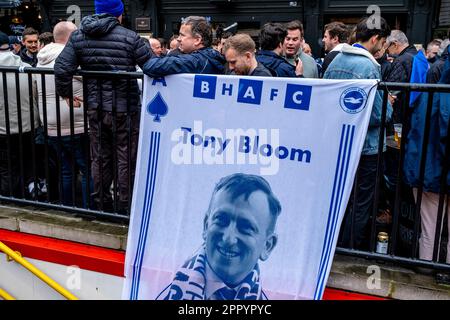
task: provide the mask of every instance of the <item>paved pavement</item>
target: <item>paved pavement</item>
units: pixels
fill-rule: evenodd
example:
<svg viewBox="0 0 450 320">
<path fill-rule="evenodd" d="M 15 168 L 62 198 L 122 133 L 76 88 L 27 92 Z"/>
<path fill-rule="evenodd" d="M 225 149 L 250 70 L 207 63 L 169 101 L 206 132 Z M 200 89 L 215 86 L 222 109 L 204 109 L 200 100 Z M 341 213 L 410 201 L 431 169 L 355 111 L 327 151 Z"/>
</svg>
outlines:
<svg viewBox="0 0 450 320">
<path fill-rule="evenodd" d="M 415 299 L 441 299 L 450 300 L 450 286 L 437 284 L 434 276 L 418 274 L 414 270 L 379 261 L 368 260 L 340 255 L 336 255 L 333 264 L 327 286 L 333 288 L 389 298 L 410 300 Z M 52 210 L 40 211 L 34 209 L 1 205 L 0 210 L 0 228 L 10 230 L 77 242 L 119 250 L 126 250 L 127 225 L 108 223 L 94 220 L 89 221 L 73 215 Z"/>
</svg>

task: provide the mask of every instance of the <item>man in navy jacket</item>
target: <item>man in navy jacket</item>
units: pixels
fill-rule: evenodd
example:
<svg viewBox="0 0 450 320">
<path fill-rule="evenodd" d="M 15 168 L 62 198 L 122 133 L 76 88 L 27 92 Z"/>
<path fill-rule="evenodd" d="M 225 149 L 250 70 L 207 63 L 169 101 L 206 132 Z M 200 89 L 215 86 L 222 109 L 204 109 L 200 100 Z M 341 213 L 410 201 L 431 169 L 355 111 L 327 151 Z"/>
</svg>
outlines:
<svg viewBox="0 0 450 320">
<path fill-rule="evenodd" d="M 449 164 L 446 151 L 450 133 L 449 129 L 450 113 L 450 93 L 427 93 L 423 92 L 412 105 L 411 128 L 408 134 L 405 146 L 404 177 L 405 182 L 413 188 L 414 194 L 417 200 L 418 188 L 422 185 L 423 191 L 420 211 L 421 219 L 421 233 L 419 241 L 419 258 L 425 260 L 433 260 L 436 225 L 437 224 L 440 193 L 444 193 L 444 202 L 443 213 L 450 215 L 450 198 L 446 195 L 450 194 L 450 171 L 445 170 Z M 433 94 L 433 102 L 431 111 L 428 141 L 426 151 L 424 177 L 421 176 L 420 168 L 423 150 L 429 94 Z M 445 53 L 446 58 L 439 84 L 450 85 L 450 46 L 448 46 Z M 446 263 L 450 263 L 450 241 L 447 245 Z M 447 227 L 450 232 L 450 219 L 448 219 Z"/>
<path fill-rule="evenodd" d="M 260 42 L 261 50 L 258 52 L 256 57 L 257 61 L 263 65 L 272 72 L 272 75 L 278 77 L 303 77 L 303 66 L 300 60 L 296 62 L 296 68 L 292 65 L 282 56 L 283 52 L 283 44 L 288 32 L 285 27 L 278 23 L 267 23 L 262 27 L 260 34 Z"/>
<path fill-rule="evenodd" d="M 183 20 L 178 39 L 180 51 L 184 54 L 173 56 L 168 56 L 161 58 L 154 58 L 147 61 L 143 68 L 143 72 L 150 77 L 160 77 L 173 74 L 186 73 L 215 74 L 223 74 L 225 61 L 224 57 L 219 53 L 211 48 L 212 38 L 212 30 L 210 25 L 204 17 L 194 16 L 189 16 Z"/>
</svg>

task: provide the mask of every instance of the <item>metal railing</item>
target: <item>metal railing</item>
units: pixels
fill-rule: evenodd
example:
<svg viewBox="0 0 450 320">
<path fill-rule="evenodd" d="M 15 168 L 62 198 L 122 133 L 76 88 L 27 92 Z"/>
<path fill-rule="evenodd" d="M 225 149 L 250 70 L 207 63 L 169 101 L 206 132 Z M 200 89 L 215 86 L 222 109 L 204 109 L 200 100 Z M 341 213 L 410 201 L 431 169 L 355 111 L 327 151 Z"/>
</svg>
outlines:
<svg viewBox="0 0 450 320">
<path fill-rule="evenodd" d="M 118 200 L 120 192 L 124 192 L 123 183 L 120 191 L 117 147 L 118 121 L 118 110 L 115 102 L 116 94 L 112 95 L 112 110 L 105 110 L 90 106 L 87 98 L 89 89 L 99 92 L 96 104 L 102 106 L 104 97 L 101 93 L 103 84 L 108 82 L 113 93 L 116 86 L 120 85 L 128 90 L 135 79 L 142 79 L 142 73 L 81 71 L 77 74 L 83 78 L 84 107 L 83 112 L 83 132 L 86 136 L 93 128 L 88 124 L 91 116 L 101 120 L 103 114 L 108 113 L 110 117 L 108 127 L 102 127 L 101 122 L 96 136 L 99 142 L 95 149 L 88 143 L 83 145 L 86 166 L 82 175 L 86 180 L 81 189 L 88 195 L 83 202 L 79 193 L 80 187 L 75 178 L 80 171 L 74 158 L 75 140 L 75 129 L 74 100 L 70 98 L 69 105 L 63 105 L 57 95 L 49 99 L 46 94 L 49 83 L 45 78 L 53 75 L 53 69 L 26 68 L 22 70 L 15 68 L 0 68 L 4 99 L 5 110 L 0 112 L 4 114 L 6 145 L 3 152 L 7 154 L 7 161 L 3 160 L 10 172 L 13 165 L 10 155 L 13 147 L 8 109 L 15 108 L 19 119 L 22 108 L 20 98 L 20 77 L 26 76 L 28 85 L 27 92 L 28 100 L 32 101 L 34 76 L 40 78 L 42 93 L 39 106 L 42 115 L 41 122 L 43 144 L 36 151 L 33 101 L 27 107 L 30 125 L 30 130 L 25 133 L 19 120 L 18 126 L 17 143 L 19 147 L 17 159 L 18 167 L 19 193 L 14 194 L 12 177 L 11 173 L 6 188 L 2 188 L 1 200 L 15 203 L 62 210 L 79 214 L 84 216 L 116 220 L 126 223 L 129 219 L 128 213 L 120 212 Z M 341 246 L 336 249 L 338 253 L 419 266 L 431 267 L 438 269 L 450 270 L 450 265 L 442 262 L 437 245 L 431 261 L 418 259 L 418 240 L 420 233 L 420 210 L 424 188 L 423 184 L 432 106 L 435 93 L 450 93 L 450 85 L 401 84 L 397 83 L 379 83 L 378 89 L 384 92 L 380 128 L 378 157 L 376 161 L 377 171 L 373 199 L 373 209 L 367 213 L 370 217 L 369 231 L 366 235 L 368 244 L 365 248 L 356 248 L 352 231 L 350 244 L 345 247 Z M 417 186 L 417 201 L 415 201 L 410 187 L 403 182 L 403 170 L 405 147 L 409 129 L 407 123 L 413 109 L 409 107 L 411 92 L 428 92 L 428 109 L 426 114 L 422 158 L 420 162 L 420 175 L 422 183 Z M 386 123 L 387 113 L 388 93 L 391 89 L 403 93 L 400 107 L 402 119 L 406 119 L 403 124 L 403 138 L 398 148 L 388 147 L 385 153 L 383 149 L 386 127 L 389 134 L 392 123 Z M 105 151 L 102 138 L 105 131 L 111 140 L 109 160 L 114 168 L 106 182 L 111 182 L 111 192 L 103 182 L 105 174 L 101 156 L 96 188 L 99 202 L 96 206 L 90 196 L 92 193 L 91 150 L 97 151 L 100 156 Z M 132 121 L 130 113 L 132 107 L 128 102 L 123 125 L 127 142 L 126 155 L 127 179 L 126 198 L 130 200 L 132 195 L 133 173 L 131 147 Z M 440 244 L 442 236 L 442 219 L 444 215 L 444 201 L 448 194 L 448 187 L 444 178 L 449 167 L 449 142 L 447 137 L 446 145 L 445 164 L 442 174 L 437 228 L 435 243 Z M 34 193 L 25 193 L 26 187 L 30 185 L 23 175 L 25 171 L 24 151 L 30 151 L 31 169 L 31 189 L 37 190 L 43 178 L 47 191 L 41 198 Z M 71 179 L 63 187 L 62 161 L 62 149 L 64 143 L 71 150 L 70 165 L 70 173 L 65 172 Z M 385 230 L 389 235 L 389 251 L 385 254 L 376 253 L 377 233 Z M 48 132 L 47 105 L 53 101 L 56 112 L 56 135 L 52 137 Z M 15 106 L 9 106 L 8 95 L 12 95 L 6 84 L 8 73 L 13 75 L 17 100 Z M 69 133 L 61 131 L 61 111 L 69 109 L 70 126 Z M 377 221 L 377 216 L 381 208 L 391 212 L 391 222 L 383 225 Z M 390 166 L 391 181 L 387 181 L 384 163 L 389 158 L 394 160 Z M 105 197 L 112 194 L 113 204 L 108 208 L 103 205 Z M 70 189 L 71 202 L 67 203 L 62 196 L 66 188 Z M 28 150 L 23 150 L 24 138 L 32 141 Z M 37 164 L 39 151 L 43 160 L 40 168 Z M 53 141 L 53 147 L 49 148 L 49 141 Z"/>
<path fill-rule="evenodd" d="M 0 298 L 2 298 L 4 300 L 16 300 L 15 298 L 6 291 L 0 288 Z"/>
<path fill-rule="evenodd" d="M 73 98 L 69 99 L 68 106 L 53 90 L 51 98 L 47 95 L 48 87 L 54 84 L 54 69 L 32 68 L 0 67 L 3 97 L 4 110 L 0 112 L 0 117 L 5 119 L 0 125 L 3 131 L 0 137 L 0 159 L 6 172 L 1 173 L 1 185 L 0 200 L 23 205 L 30 205 L 50 209 L 62 210 L 87 217 L 93 217 L 125 223 L 129 222 L 129 214 L 133 182 L 135 155 L 131 155 L 132 133 L 138 129 L 140 125 L 132 122 L 131 111 L 132 106 L 128 103 L 122 124 L 126 133 L 126 164 L 119 168 L 118 163 L 117 135 L 118 111 L 115 103 L 116 93 L 115 87 L 119 84 L 127 86 L 127 95 L 132 82 L 142 78 L 142 73 L 122 72 L 99 72 L 79 71 L 78 76 L 82 78 L 83 96 L 87 97 L 91 88 L 86 83 L 95 81 L 99 96 L 98 104 L 102 105 L 102 85 L 108 83 L 113 93 L 112 109 L 107 111 L 97 107 L 94 115 L 88 115 L 90 108 L 87 99 L 83 102 L 82 128 L 76 123 Z M 94 180 L 91 169 L 91 155 L 92 147 L 89 142 L 89 117 L 94 116 L 100 119 L 107 113 L 111 115 L 110 126 L 107 128 L 102 121 L 98 121 L 98 143 L 96 151 L 99 157 L 99 173 Z M 129 167 L 126 187 L 122 186 L 119 192 L 118 177 L 124 169 Z M 105 190 L 105 172 L 107 168 L 111 176 L 111 188 Z M 128 202 L 124 204 L 119 203 L 120 193 L 126 189 Z M 92 196 L 93 180 L 99 184 L 95 201 Z M 106 152 L 112 153 L 110 159 L 103 159 Z M 12 95 L 17 99 L 13 105 L 9 102 Z M 102 144 L 108 138 L 109 147 Z M 52 111 L 54 119 L 47 119 Z M 21 120 L 14 125 L 14 117 Z M 81 193 L 79 183 L 80 175 L 82 182 Z M 55 110 L 48 110 L 51 103 Z M 49 126 L 53 128 L 51 136 Z M 81 135 L 76 133 L 81 130 Z"/>
<path fill-rule="evenodd" d="M 17 253 L 0 241 L 0 251 L 4 253 L 13 260 L 15 261 L 28 270 L 37 277 L 68 300 L 77 300 L 79 299 L 47 275 Z M 1 296 L 9 300 L 15 299 L 4 291 L 0 292 Z"/>
<path fill-rule="evenodd" d="M 350 245 L 338 247 L 335 252 L 342 254 L 392 262 L 407 265 L 450 271 L 450 264 L 445 263 L 441 257 L 440 251 L 442 242 L 442 237 L 445 232 L 442 228 L 444 217 L 446 212 L 445 203 L 450 200 L 450 187 L 447 182 L 450 164 L 450 123 L 446 124 L 446 134 L 441 142 L 445 144 L 440 181 L 439 202 L 433 253 L 433 258 L 429 260 L 419 259 L 419 252 L 418 248 L 421 223 L 421 208 L 424 185 L 426 162 L 430 160 L 427 156 L 427 149 L 430 143 L 431 116 L 436 93 L 450 93 L 450 85 L 424 84 L 379 83 L 378 89 L 383 91 L 383 101 L 377 162 L 377 170 L 374 194 L 374 203 L 370 218 L 368 238 L 368 247 L 362 249 L 355 247 L 353 211 L 347 208 L 348 214 L 347 219 L 351 219 L 352 227 Z M 419 167 L 419 183 L 415 187 L 417 191 L 416 200 L 414 199 L 412 187 L 405 183 L 403 170 L 406 146 L 410 129 L 410 121 L 414 109 L 410 107 L 410 92 L 428 93 L 424 128 Z M 386 121 L 387 115 L 388 95 L 393 89 L 402 94 L 403 100 L 397 106 L 402 123 L 402 137 L 397 148 L 388 146 L 386 152 L 383 152 L 385 129 L 390 127 Z M 381 223 L 376 220 L 382 205 L 380 197 L 384 191 L 391 200 L 388 205 L 384 204 L 391 213 L 391 223 Z M 376 253 L 377 235 L 380 230 L 389 234 L 388 253 Z M 392 164 L 385 161 L 389 156 L 395 160 Z M 389 174 L 395 174 L 390 177 L 392 181 L 387 178 Z M 356 191 L 351 194 L 356 199 Z M 387 168 L 391 173 L 386 173 Z M 355 184 L 359 183 L 356 178 Z"/>
</svg>

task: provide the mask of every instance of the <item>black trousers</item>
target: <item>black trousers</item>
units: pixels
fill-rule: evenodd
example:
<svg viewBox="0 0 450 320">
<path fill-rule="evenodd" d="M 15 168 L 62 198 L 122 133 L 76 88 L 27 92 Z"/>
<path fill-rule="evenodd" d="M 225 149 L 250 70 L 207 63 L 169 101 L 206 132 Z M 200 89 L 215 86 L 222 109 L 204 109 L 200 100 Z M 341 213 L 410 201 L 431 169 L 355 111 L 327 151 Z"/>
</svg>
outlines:
<svg viewBox="0 0 450 320">
<path fill-rule="evenodd" d="M 27 183 L 31 177 L 31 163 L 32 137 L 31 132 L 26 132 L 21 134 L 11 134 L 9 138 L 9 151 L 8 148 L 8 135 L 0 135 L 0 194 L 4 196 L 11 196 L 19 198 L 26 196 L 26 191 Z"/>
<path fill-rule="evenodd" d="M 119 205 L 119 209 L 126 209 L 129 205 L 134 179 L 136 163 L 139 128 L 140 112 L 128 113 L 116 113 L 116 117 L 115 121 L 111 112 L 104 111 L 90 110 L 88 113 L 90 130 L 89 128 L 91 158 L 92 162 L 91 166 L 94 189 L 92 195 L 94 201 L 100 209 L 111 210 L 113 201 L 110 190 L 113 180 L 116 172 L 117 180 Z"/>
<path fill-rule="evenodd" d="M 372 214 L 374 202 L 374 197 L 376 184 L 377 168 L 377 163 L 378 155 L 362 155 L 358 167 L 356 175 L 357 180 L 351 194 L 343 222 L 341 228 L 339 246 L 343 247 L 350 248 L 351 244 L 351 236 L 353 233 L 353 239 L 354 249 L 358 249 L 363 250 L 368 249 L 368 241 L 370 237 L 368 228 L 369 224 L 369 219 Z"/>
</svg>

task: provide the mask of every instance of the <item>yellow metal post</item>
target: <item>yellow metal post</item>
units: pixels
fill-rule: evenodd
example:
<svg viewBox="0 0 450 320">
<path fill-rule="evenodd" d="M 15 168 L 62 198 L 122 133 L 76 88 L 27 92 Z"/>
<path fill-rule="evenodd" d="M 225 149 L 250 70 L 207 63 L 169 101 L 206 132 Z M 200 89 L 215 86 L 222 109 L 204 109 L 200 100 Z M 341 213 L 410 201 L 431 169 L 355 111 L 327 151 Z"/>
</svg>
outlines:
<svg viewBox="0 0 450 320">
<path fill-rule="evenodd" d="M 78 298 L 52 279 L 29 262 L 7 246 L 2 242 L 0 240 L 0 251 L 3 251 L 6 255 L 10 257 L 15 261 L 20 264 L 56 291 L 69 300 L 78 300 Z"/>
<path fill-rule="evenodd" d="M 4 290 L 0 288 L 0 298 L 2 298 L 4 300 L 16 300 L 16 299 Z"/>
</svg>

